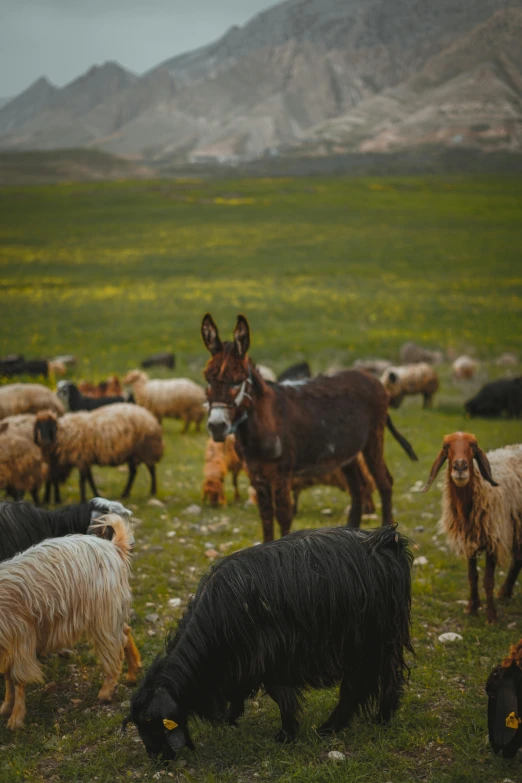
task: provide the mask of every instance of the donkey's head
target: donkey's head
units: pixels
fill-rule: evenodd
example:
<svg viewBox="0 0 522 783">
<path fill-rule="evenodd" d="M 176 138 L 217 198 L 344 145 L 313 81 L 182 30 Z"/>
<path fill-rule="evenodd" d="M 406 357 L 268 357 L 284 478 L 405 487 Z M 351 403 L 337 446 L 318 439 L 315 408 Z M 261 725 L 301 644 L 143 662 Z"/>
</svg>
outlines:
<svg viewBox="0 0 522 783">
<path fill-rule="evenodd" d="M 250 343 L 250 334 L 248 322 L 243 315 L 239 315 L 233 334 L 233 342 L 221 342 L 217 327 L 210 314 L 206 314 L 203 319 L 201 329 L 203 341 L 211 355 L 203 374 L 207 381 L 207 396 L 209 407 L 208 429 L 215 442 L 223 442 L 227 435 L 235 431 L 241 422 L 245 420 L 252 405 L 252 386 L 254 381 L 251 364 L 247 354 Z"/>
</svg>

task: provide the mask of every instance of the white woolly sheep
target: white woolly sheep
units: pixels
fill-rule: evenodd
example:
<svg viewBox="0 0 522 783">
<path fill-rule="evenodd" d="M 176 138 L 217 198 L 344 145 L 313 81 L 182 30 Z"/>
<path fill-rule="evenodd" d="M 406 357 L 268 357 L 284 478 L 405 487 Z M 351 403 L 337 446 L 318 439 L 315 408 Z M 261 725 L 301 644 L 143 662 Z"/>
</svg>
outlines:
<svg viewBox="0 0 522 783">
<path fill-rule="evenodd" d="M 406 395 L 423 394 L 423 407 L 427 408 L 432 406 L 433 395 L 439 389 L 439 379 L 434 369 L 427 362 L 402 366 L 391 367 L 386 370 L 381 377 L 381 381 L 390 396 L 390 405 L 395 408 L 399 407 Z"/>
<path fill-rule="evenodd" d="M 138 467 L 143 462 L 147 467 L 151 477 L 151 494 L 156 494 L 157 488 L 155 466 L 163 456 L 163 443 L 161 426 L 150 412 L 139 406 L 128 403 L 119 403 L 89 412 L 69 413 L 58 419 L 50 411 L 37 414 L 35 426 L 35 439 L 50 467 L 48 490 L 50 496 L 50 484 L 54 486 L 56 503 L 60 503 L 59 483 L 65 481 L 72 468 L 78 468 L 80 476 L 80 501 L 85 502 L 85 482 L 88 481 L 94 495 L 99 495 L 91 471 L 91 465 L 116 466 L 128 463 L 129 475 L 122 497 L 129 497 Z"/>
<path fill-rule="evenodd" d="M 133 370 L 127 374 L 123 380 L 123 384 L 132 387 L 136 403 L 146 408 L 161 422 L 164 417 L 181 419 L 186 423 L 182 432 L 187 432 L 191 422 L 196 422 L 196 431 L 200 431 L 201 422 L 206 415 L 206 396 L 203 388 L 189 379 L 181 378 L 158 380 L 150 380 L 147 374 L 139 370 Z"/>
<path fill-rule="evenodd" d="M 277 382 L 277 377 L 273 370 L 269 367 L 264 365 L 256 364 L 256 368 L 259 373 L 264 380 L 270 382 Z"/>
<path fill-rule="evenodd" d="M 39 502 L 38 490 L 46 480 L 48 475 L 48 466 L 40 450 L 35 444 L 33 439 L 26 436 L 22 429 L 4 420 L 0 424 L 0 490 L 4 490 L 15 500 L 21 500 L 26 492 L 30 493 L 35 503 Z"/>
<path fill-rule="evenodd" d="M 26 713 L 25 688 L 30 683 L 43 682 L 44 677 L 38 657 L 73 645 L 85 634 L 91 639 L 101 663 L 105 678 L 98 696 L 100 702 L 109 701 L 118 681 L 124 654 L 128 665 L 127 683 L 135 683 L 141 667 L 140 657 L 127 624 L 131 603 L 129 584 L 130 555 L 133 539 L 130 529 L 121 517 L 111 514 L 100 520 L 115 530 L 111 541 L 92 535 L 74 535 L 45 540 L 10 559 L 0 563 L 0 670 L 5 674 L 6 690 L 0 714 L 9 717 L 8 728 L 15 730 L 23 727 Z"/>
<path fill-rule="evenodd" d="M 54 392 L 45 386 L 39 384 L 21 383 L 11 384 L 0 387 L 0 419 L 19 414 L 28 413 L 36 413 L 42 410 L 48 409 L 54 411 L 58 416 L 62 416 L 65 411 L 61 402 Z"/>
<path fill-rule="evenodd" d="M 458 554 L 467 558 L 470 595 L 467 611 L 471 614 L 476 614 L 480 604 L 478 591 L 477 552 L 486 551 L 486 562 L 484 581 L 487 603 L 487 619 L 490 624 L 496 621 L 496 611 L 493 598 L 495 565 L 499 561 L 507 561 L 512 558 L 511 566 L 505 581 L 499 592 L 500 596 L 510 599 L 517 576 L 522 566 L 522 445 L 507 446 L 485 454 L 479 447 L 475 436 L 469 433 L 457 432 L 444 437 L 442 448 L 432 467 L 429 479 L 423 491 L 428 490 L 446 459 L 448 464 L 442 502 L 442 514 L 438 528 L 445 533 L 450 543 Z"/>
<path fill-rule="evenodd" d="M 452 370 L 453 378 L 460 380 L 470 379 L 474 377 L 479 367 L 479 362 L 466 355 L 462 355 L 455 360 L 452 365 Z"/>
</svg>

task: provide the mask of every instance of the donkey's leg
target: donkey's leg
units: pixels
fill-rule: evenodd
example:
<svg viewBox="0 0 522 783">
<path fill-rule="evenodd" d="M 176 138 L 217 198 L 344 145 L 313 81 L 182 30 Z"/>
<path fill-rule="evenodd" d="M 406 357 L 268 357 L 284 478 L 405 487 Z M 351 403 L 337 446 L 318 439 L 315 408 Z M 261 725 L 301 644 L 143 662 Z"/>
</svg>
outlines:
<svg viewBox="0 0 522 783">
<path fill-rule="evenodd" d="M 281 536 L 285 536 L 290 532 L 293 516 L 293 507 L 291 495 L 291 481 L 289 476 L 278 476 L 274 490 L 275 511 L 281 532 Z"/>
<path fill-rule="evenodd" d="M 373 477 L 377 486 L 381 498 L 382 510 L 382 525 L 393 524 L 392 501 L 392 493 L 393 479 L 385 463 L 383 454 L 384 438 L 383 428 L 368 435 L 368 440 L 363 450 L 363 454 L 370 473 Z"/>
<path fill-rule="evenodd" d="M 352 462 L 341 467 L 342 471 L 347 481 L 351 497 L 351 506 L 347 521 L 347 526 L 355 528 L 359 528 L 362 514 L 362 498 L 361 494 L 362 474 L 357 461 L 353 460 Z"/>
<path fill-rule="evenodd" d="M 272 484 L 270 480 L 258 475 L 252 475 L 251 480 L 257 496 L 257 503 L 261 519 L 263 531 L 263 539 L 265 543 L 274 540 L 274 531 L 273 520 L 274 516 L 273 497 Z"/>
</svg>

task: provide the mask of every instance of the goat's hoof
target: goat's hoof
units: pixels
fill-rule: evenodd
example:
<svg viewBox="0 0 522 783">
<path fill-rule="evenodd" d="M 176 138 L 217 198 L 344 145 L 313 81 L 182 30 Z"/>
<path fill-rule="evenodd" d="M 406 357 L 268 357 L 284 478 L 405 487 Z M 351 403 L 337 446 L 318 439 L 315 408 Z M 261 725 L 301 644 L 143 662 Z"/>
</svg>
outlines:
<svg viewBox="0 0 522 783">
<path fill-rule="evenodd" d="M 12 709 L 12 705 L 3 703 L 0 707 L 0 716 L 2 716 L 7 717 L 11 715 Z"/>
<path fill-rule="evenodd" d="M 24 727 L 24 721 L 23 719 L 15 718 L 11 717 L 7 723 L 7 728 L 11 730 L 11 731 L 15 731 L 22 730 Z"/>
<path fill-rule="evenodd" d="M 126 677 L 126 685 L 130 687 L 133 687 L 137 685 L 138 677 L 138 675 L 132 675 L 128 674 Z"/>
<path fill-rule="evenodd" d="M 498 616 L 494 615 L 487 618 L 487 624 L 490 625 L 496 625 L 497 623 L 497 617 Z"/>
<path fill-rule="evenodd" d="M 276 741 L 282 744 L 290 744 L 296 740 L 296 733 L 289 733 L 283 729 L 280 729 L 275 736 Z"/>
<path fill-rule="evenodd" d="M 480 608 L 480 602 L 476 604 L 468 604 L 465 611 L 467 615 L 473 616 L 477 616 L 479 608 Z"/>
<path fill-rule="evenodd" d="M 325 738 L 331 736 L 335 733 L 333 728 L 326 724 L 324 724 L 317 728 L 317 732 L 321 737 Z"/>
</svg>

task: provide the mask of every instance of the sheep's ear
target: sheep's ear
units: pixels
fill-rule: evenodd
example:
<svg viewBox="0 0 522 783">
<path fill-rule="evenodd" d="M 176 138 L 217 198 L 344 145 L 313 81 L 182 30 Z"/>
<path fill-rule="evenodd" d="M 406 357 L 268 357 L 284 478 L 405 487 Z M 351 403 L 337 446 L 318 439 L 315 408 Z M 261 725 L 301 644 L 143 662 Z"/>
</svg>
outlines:
<svg viewBox="0 0 522 783">
<path fill-rule="evenodd" d="M 236 326 L 233 333 L 234 341 L 237 353 L 240 358 L 243 358 L 246 354 L 249 348 L 250 342 L 250 332 L 247 320 L 244 316 L 240 314 L 237 319 Z"/>
<path fill-rule="evenodd" d="M 208 312 L 203 319 L 201 327 L 201 332 L 204 344 L 212 355 L 219 353 L 222 349 L 222 343 L 219 337 L 218 329 L 211 315 Z"/>
<path fill-rule="evenodd" d="M 494 487 L 499 486 L 497 482 L 495 482 L 491 474 L 491 467 L 486 455 L 478 445 L 479 444 L 475 444 L 471 446 L 471 448 L 474 457 L 477 462 L 482 477 Z"/>
<path fill-rule="evenodd" d="M 388 376 L 388 380 L 392 383 L 396 383 L 398 379 L 398 377 L 396 373 L 392 371 L 393 372 L 390 372 Z"/>
<path fill-rule="evenodd" d="M 424 487 L 421 491 L 423 492 L 427 492 L 431 486 L 447 458 L 447 450 L 443 447 L 437 456 L 433 464 L 428 481 Z"/>
</svg>

